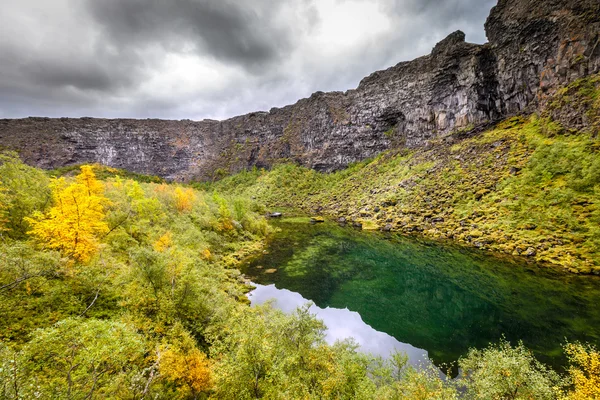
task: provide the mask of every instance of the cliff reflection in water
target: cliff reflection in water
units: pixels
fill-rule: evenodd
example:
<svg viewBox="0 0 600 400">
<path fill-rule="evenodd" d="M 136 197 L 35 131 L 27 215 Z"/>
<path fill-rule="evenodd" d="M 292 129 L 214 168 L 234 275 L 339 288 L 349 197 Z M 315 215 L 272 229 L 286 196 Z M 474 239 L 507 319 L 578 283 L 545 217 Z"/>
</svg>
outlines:
<svg viewBox="0 0 600 400">
<path fill-rule="evenodd" d="M 484 347 L 504 336 L 514 342 L 521 340 L 543 361 L 557 367 L 563 364 L 561 346 L 566 338 L 600 344 L 600 309 L 596 306 L 600 300 L 600 280 L 596 277 L 568 275 L 552 270 L 500 260 L 471 251 L 398 237 L 386 239 L 381 235 L 354 231 L 331 224 L 312 225 L 300 220 L 284 220 L 277 223 L 281 231 L 272 236 L 268 244 L 268 253 L 252 260 L 244 271 L 254 282 L 264 285 L 272 284 L 296 293 L 313 302 L 321 309 L 329 307 L 357 312 L 367 325 L 415 348 L 424 349 L 436 365 L 455 361 L 471 347 Z M 334 330 L 345 329 L 359 336 L 361 331 L 350 321 L 347 325 L 336 323 Z M 384 344 L 374 352 L 385 352 L 388 345 Z"/>
</svg>

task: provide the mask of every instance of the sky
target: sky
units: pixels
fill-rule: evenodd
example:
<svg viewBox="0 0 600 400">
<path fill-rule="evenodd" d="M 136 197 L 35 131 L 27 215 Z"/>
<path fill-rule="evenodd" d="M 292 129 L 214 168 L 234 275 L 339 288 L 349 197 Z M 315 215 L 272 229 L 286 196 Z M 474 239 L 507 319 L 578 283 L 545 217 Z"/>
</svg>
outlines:
<svg viewBox="0 0 600 400">
<path fill-rule="evenodd" d="M 355 88 L 362 78 L 373 72 L 429 53 L 435 44 L 453 31 L 461 29 L 471 43 L 486 43 L 483 23 L 496 0 L 78 0 L 3 0 L 0 15 L 0 118 L 18 118 L 26 116 L 193 119 L 223 119 L 254 111 L 267 111 L 272 108 L 292 104 L 316 91 L 346 90 Z"/>
</svg>

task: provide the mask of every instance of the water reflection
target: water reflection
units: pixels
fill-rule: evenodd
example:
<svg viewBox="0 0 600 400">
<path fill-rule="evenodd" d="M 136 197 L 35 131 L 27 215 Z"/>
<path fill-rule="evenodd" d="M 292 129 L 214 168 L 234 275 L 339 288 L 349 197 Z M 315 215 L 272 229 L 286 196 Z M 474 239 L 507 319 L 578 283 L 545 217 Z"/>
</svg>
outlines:
<svg viewBox="0 0 600 400">
<path fill-rule="evenodd" d="M 269 239 L 268 252 L 249 262 L 244 271 L 255 282 L 262 285 L 275 284 L 278 288 L 287 289 L 315 303 L 321 310 L 336 309 L 360 314 L 360 322 L 394 338 L 399 343 L 408 343 L 415 348 L 425 349 L 430 359 L 437 365 L 453 363 L 471 347 L 482 348 L 504 336 L 511 342 L 521 340 L 544 362 L 560 368 L 564 362 L 561 346 L 566 338 L 600 344 L 600 286 L 599 277 L 582 277 L 497 259 L 464 249 L 420 242 L 399 237 L 384 241 L 381 236 L 340 228 L 331 224 L 310 225 L 302 222 L 284 220 L 276 223 L 282 230 Z"/>
<path fill-rule="evenodd" d="M 332 344 L 339 340 L 353 338 L 360 347 L 361 351 L 386 358 L 395 351 L 405 353 L 409 359 L 409 363 L 416 366 L 430 364 L 426 351 L 415 347 L 409 344 L 400 342 L 393 337 L 385 333 L 377 331 L 365 323 L 357 312 L 350 311 L 346 308 L 342 309 L 329 307 L 321 308 L 313 304 L 310 309 L 311 313 L 315 314 L 317 318 L 323 321 L 327 327 L 326 338 L 327 343 Z M 253 305 L 262 304 L 269 300 L 274 300 L 274 306 L 287 313 L 291 312 L 310 301 L 299 294 L 286 289 L 277 289 L 274 284 L 266 285 L 254 284 L 257 288 L 248 295 Z"/>
</svg>

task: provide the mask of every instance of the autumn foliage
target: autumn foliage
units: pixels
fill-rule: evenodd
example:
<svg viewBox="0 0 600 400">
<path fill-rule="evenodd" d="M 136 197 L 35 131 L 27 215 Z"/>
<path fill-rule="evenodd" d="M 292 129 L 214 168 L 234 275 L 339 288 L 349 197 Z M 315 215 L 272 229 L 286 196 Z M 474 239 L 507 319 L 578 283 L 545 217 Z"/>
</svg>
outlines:
<svg viewBox="0 0 600 400">
<path fill-rule="evenodd" d="M 85 165 L 77 177 L 53 179 L 49 189 L 46 172 L 23 165 L 16 155 L 0 155 L 0 399 L 263 399 L 528 399 L 573 400 L 600 398 L 600 354 L 593 345 L 569 344 L 564 349 L 570 364 L 566 373 L 557 373 L 542 365 L 521 343 L 515 347 L 505 341 L 482 350 L 472 350 L 458 362 L 461 373 L 456 379 L 442 379 L 439 370 L 411 366 L 403 355 L 394 355 L 389 360 L 361 353 L 352 340 L 327 345 L 324 324 L 313 315 L 309 304 L 288 315 L 268 304 L 249 308 L 244 293 L 248 289 L 237 268 L 243 255 L 258 251 L 271 229 L 263 215 L 267 209 L 250 199 L 172 185 L 139 182 L 117 176 L 99 182 L 102 171 Z M 64 273 L 74 260 L 85 263 L 85 268 L 72 268 L 79 273 Z M 102 242 L 102 255 L 94 258 Z"/>
<path fill-rule="evenodd" d="M 108 232 L 109 228 L 105 220 L 105 207 L 110 203 L 104 195 L 104 185 L 96 179 L 92 166 L 84 165 L 74 183 L 70 183 L 64 178 L 54 179 L 51 183 L 53 205 L 47 213 L 36 212 L 32 218 L 26 218 L 32 227 L 30 233 L 44 243 L 47 247 L 60 250 L 64 254 L 82 262 L 87 262 L 97 251 L 99 243 L 99 236 Z"/>
<path fill-rule="evenodd" d="M 157 240 L 153 243 L 153 246 L 154 250 L 161 253 L 166 251 L 173 245 L 172 238 L 172 233 L 169 231 L 163 235 Z"/>
<path fill-rule="evenodd" d="M 566 400 L 573 400 L 596 399 L 600 398 L 600 354 L 596 348 L 579 344 L 570 343 L 565 347 L 565 351 L 571 363 L 571 367 L 569 369 L 569 373 L 573 382 L 574 390 L 565 397 Z"/>
<path fill-rule="evenodd" d="M 6 225 L 8 221 L 7 217 L 6 216 L 7 206 L 7 202 L 5 198 L 6 197 L 5 195 L 6 189 L 2 186 L 2 182 L 0 180 L 0 235 L 3 231 L 7 231 Z"/>
<path fill-rule="evenodd" d="M 182 213 L 191 211 L 196 197 L 193 189 L 189 188 L 185 189 L 180 187 L 176 187 L 174 193 L 174 197 L 175 207 L 178 212 Z"/>
<path fill-rule="evenodd" d="M 200 393 L 208 390 L 212 387 L 211 367 L 210 362 L 204 353 L 194 347 L 188 352 L 184 352 L 180 350 L 167 349 L 160 355 L 159 369 L 161 376 L 166 380 L 176 385 L 183 396 L 187 396 L 191 395 L 195 397 Z"/>
</svg>

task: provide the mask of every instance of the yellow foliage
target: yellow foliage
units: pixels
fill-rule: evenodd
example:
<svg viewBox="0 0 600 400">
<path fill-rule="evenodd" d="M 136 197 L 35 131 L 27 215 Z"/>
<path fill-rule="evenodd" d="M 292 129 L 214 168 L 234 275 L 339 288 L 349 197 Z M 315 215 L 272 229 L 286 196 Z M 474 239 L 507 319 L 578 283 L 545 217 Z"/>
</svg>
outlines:
<svg viewBox="0 0 600 400">
<path fill-rule="evenodd" d="M 155 193 L 165 193 L 169 191 L 170 190 L 170 186 L 164 183 L 160 183 L 162 184 L 154 185 L 154 189 Z"/>
<path fill-rule="evenodd" d="M 159 252 L 165 252 L 168 248 L 172 246 L 173 242 L 172 241 L 172 234 L 169 230 L 168 232 L 161 236 L 158 240 L 154 242 L 153 246 L 156 251 Z"/>
<path fill-rule="evenodd" d="M 185 354 L 179 350 L 168 349 L 163 352 L 159 361 L 159 372 L 164 379 L 177 385 L 180 390 L 184 392 L 190 392 L 194 395 L 209 390 L 212 385 L 211 363 L 202 352 L 195 348 Z"/>
<path fill-rule="evenodd" d="M 223 231 L 230 231 L 234 229 L 231 219 L 226 219 L 224 218 L 220 220 L 220 230 Z"/>
<path fill-rule="evenodd" d="M 221 231 L 230 231 L 234 229 L 231 216 L 231 212 L 227 204 L 224 200 L 221 199 L 219 209 L 219 222 Z"/>
<path fill-rule="evenodd" d="M 6 196 L 6 188 L 2 186 L 2 182 L 0 180 L 0 235 L 3 231 L 7 231 L 6 224 L 8 221 L 6 214 L 8 208 Z"/>
<path fill-rule="evenodd" d="M 180 187 L 177 187 L 174 192 L 175 209 L 179 212 L 189 212 L 192 208 L 196 197 L 193 189 L 190 188 L 184 189 Z"/>
<path fill-rule="evenodd" d="M 211 253 L 209 249 L 207 248 L 202 251 L 202 257 L 207 260 L 209 260 L 211 257 Z"/>
<path fill-rule="evenodd" d="M 104 192 L 104 187 L 103 183 L 96 179 L 96 177 L 93 171 L 93 167 L 89 165 L 84 165 L 80 167 L 81 172 L 76 178 L 76 183 L 81 186 L 78 188 L 89 196 L 103 196 Z"/>
<path fill-rule="evenodd" d="M 106 184 L 106 189 L 110 190 L 111 189 L 122 189 L 124 186 L 124 180 L 118 175 L 116 175 L 113 179 L 112 181 L 108 181 Z"/>
<path fill-rule="evenodd" d="M 569 373 L 572 379 L 574 387 L 573 391 L 567 394 L 564 398 L 566 400 L 577 400 L 600 399 L 600 353 L 595 348 L 578 344 L 569 344 L 565 347 L 565 351 L 571 363 L 571 367 L 569 369 Z"/>
<path fill-rule="evenodd" d="M 105 215 L 104 207 L 110 203 L 104 195 L 104 185 L 96 177 L 91 166 L 84 164 L 74 183 L 69 184 L 64 178 L 54 179 L 51 183 L 53 206 L 46 214 L 36 213 L 30 218 L 26 218 L 32 227 L 30 233 L 46 244 L 49 248 L 58 249 L 64 254 L 82 262 L 86 262 L 97 252 L 99 243 L 98 237 L 109 231 L 108 224 L 104 221 Z"/>
</svg>

